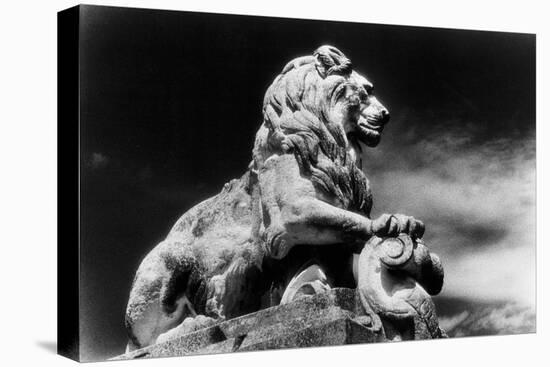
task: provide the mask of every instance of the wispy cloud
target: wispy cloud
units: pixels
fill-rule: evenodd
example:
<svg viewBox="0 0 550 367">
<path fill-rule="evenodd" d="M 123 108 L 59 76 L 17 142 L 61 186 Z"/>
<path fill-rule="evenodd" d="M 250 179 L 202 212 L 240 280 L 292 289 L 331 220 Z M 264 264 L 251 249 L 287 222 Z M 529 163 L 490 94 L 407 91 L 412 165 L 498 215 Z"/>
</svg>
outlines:
<svg viewBox="0 0 550 367">
<path fill-rule="evenodd" d="M 403 129 L 398 125 L 378 150 L 367 150 L 365 160 L 375 199 L 375 215 L 385 212 L 399 212 L 415 216 L 426 223 L 425 241 L 442 258 L 446 273 L 443 295 L 478 300 L 507 300 L 530 306 L 535 303 L 535 134 L 516 135 L 499 132 L 493 137 L 476 124 L 459 123 L 455 121 L 430 130 L 429 135 L 419 129 Z"/>
<path fill-rule="evenodd" d="M 440 327 L 444 329 L 447 333 L 452 331 L 460 324 L 470 315 L 469 311 L 466 310 L 464 311 L 449 317 L 440 317 L 439 319 L 439 323 Z"/>
<path fill-rule="evenodd" d="M 536 332 L 536 318 L 533 308 L 521 306 L 513 303 L 505 303 L 507 304 L 485 306 L 474 308 L 471 312 L 466 311 L 454 317 L 442 319 L 441 326 L 446 330 L 449 335 L 453 337 L 487 335 L 498 335 Z"/>
</svg>

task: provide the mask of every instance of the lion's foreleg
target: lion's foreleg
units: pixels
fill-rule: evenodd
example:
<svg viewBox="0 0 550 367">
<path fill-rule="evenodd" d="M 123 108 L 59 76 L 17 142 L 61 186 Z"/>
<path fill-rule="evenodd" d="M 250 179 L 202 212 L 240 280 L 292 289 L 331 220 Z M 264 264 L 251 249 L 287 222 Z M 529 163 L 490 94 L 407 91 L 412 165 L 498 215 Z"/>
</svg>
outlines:
<svg viewBox="0 0 550 367">
<path fill-rule="evenodd" d="M 328 244 L 353 240 L 368 240 L 374 233 L 372 220 L 364 216 L 336 207 L 325 202 L 314 198 L 304 198 L 296 201 L 284 207 L 281 211 L 285 228 L 290 233 L 291 233 L 302 241 L 306 241 L 313 244 Z"/>
<path fill-rule="evenodd" d="M 331 205 L 318 199 L 310 198 L 303 198 L 282 206 L 279 219 L 266 229 L 266 243 L 272 255 L 276 258 L 283 258 L 295 244 L 320 245 L 368 240 L 375 232 L 378 225 L 370 219 L 360 215 Z"/>
</svg>

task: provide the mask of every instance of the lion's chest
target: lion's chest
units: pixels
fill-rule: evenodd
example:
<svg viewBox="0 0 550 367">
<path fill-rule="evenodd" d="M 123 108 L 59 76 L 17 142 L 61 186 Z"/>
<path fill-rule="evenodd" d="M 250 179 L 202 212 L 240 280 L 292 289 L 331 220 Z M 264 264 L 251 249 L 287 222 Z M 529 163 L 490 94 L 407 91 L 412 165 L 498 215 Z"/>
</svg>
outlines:
<svg viewBox="0 0 550 367">
<path fill-rule="evenodd" d="M 329 198 L 333 205 L 340 207 L 344 209 L 360 213 L 368 216 L 372 207 L 372 196 L 369 182 L 367 178 L 360 168 L 356 165 L 356 161 L 351 154 L 343 154 L 339 157 L 331 159 L 320 153 L 318 156 L 318 161 L 311 173 L 311 178 L 314 185 L 321 196 Z"/>
</svg>

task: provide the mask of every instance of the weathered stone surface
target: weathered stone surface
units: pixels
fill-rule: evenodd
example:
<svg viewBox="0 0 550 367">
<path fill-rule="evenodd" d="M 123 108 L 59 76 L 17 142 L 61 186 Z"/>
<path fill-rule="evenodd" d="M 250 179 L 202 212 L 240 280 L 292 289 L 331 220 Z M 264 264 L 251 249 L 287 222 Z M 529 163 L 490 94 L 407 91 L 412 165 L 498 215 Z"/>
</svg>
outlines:
<svg viewBox="0 0 550 367">
<path fill-rule="evenodd" d="M 174 339 L 125 354 L 115 359 L 126 359 L 177 356 L 196 354 L 232 352 L 284 348 L 307 347 L 375 342 L 384 340 L 382 333 L 373 331 L 370 327 L 370 317 L 361 314 L 356 291 L 352 289 L 336 288 L 325 293 L 302 297 L 290 303 L 263 310 L 237 318 L 219 323 L 215 325 Z"/>
<path fill-rule="evenodd" d="M 371 238 L 365 246 L 359 257 L 358 265 L 359 269 L 358 291 L 362 304 L 372 318 L 377 326 L 386 325 L 386 335 L 393 340 L 439 338 L 444 334 L 439 327 L 434 304 L 428 292 L 439 293 L 443 282 L 443 270 L 437 256 L 429 252 L 421 240 L 413 239 L 407 235 L 401 235 L 396 238 L 383 239 L 376 237 Z"/>
<path fill-rule="evenodd" d="M 411 252 L 411 260 L 395 266 L 393 257 L 402 256 L 397 242 L 386 242 L 384 257 L 373 240 L 403 236 L 417 245 L 424 232 L 424 223 L 410 216 L 398 214 L 371 218 L 372 196 L 368 180 L 362 169 L 365 147 L 375 148 L 380 140 L 390 112 L 373 95 L 373 84 L 353 69 L 351 61 L 339 50 L 331 46 L 320 46 L 313 54 L 290 61 L 273 81 L 264 98 L 262 122 L 256 134 L 251 162 L 243 176 L 226 184 L 220 193 L 188 210 L 175 224 L 167 237 L 146 256 L 138 268 L 128 302 L 125 322 L 129 337 L 128 351 L 140 349 L 141 355 L 156 356 L 177 355 L 218 350 L 222 351 L 340 343 L 362 339 L 363 326 L 353 320 L 356 315 L 364 322 L 369 319 L 375 329 L 392 340 L 436 337 L 440 334 L 434 308 L 429 295 L 438 293 L 442 284 L 442 269 L 438 259 L 424 245 Z M 350 308 L 321 297 L 307 307 L 307 301 L 292 302 L 305 294 L 323 293 L 334 287 L 359 288 L 360 301 Z M 292 306 L 260 310 L 288 302 Z M 404 314 L 397 306 L 408 308 Z"/>
<path fill-rule="evenodd" d="M 255 330 L 265 328 L 271 325 L 287 322 L 291 322 L 295 319 L 305 319 L 314 317 L 322 311 L 332 307 L 336 307 L 342 310 L 355 313 L 357 307 L 356 294 L 355 290 L 340 288 L 336 288 L 324 293 L 309 297 L 305 296 L 291 303 L 273 307 L 221 323 L 220 327 L 226 335 L 235 336 L 239 336 L 247 334 L 251 330 Z"/>
<path fill-rule="evenodd" d="M 125 355 L 114 359 L 132 359 L 148 357 L 159 357 L 178 356 L 191 354 L 202 348 L 222 342 L 227 341 L 227 337 L 223 333 L 217 325 L 194 332 L 171 340 L 128 353 Z"/>
</svg>

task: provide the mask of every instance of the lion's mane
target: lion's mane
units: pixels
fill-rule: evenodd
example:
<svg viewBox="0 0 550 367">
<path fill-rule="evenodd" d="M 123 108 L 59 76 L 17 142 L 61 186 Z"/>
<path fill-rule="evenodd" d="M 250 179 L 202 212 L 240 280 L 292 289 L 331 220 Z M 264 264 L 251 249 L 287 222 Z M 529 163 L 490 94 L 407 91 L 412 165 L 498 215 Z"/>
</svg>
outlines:
<svg viewBox="0 0 550 367">
<path fill-rule="evenodd" d="M 342 127 L 330 121 L 328 111 L 331 107 L 330 97 L 319 93 L 318 87 L 323 78 L 334 74 L 349 75 L 352 71 L 351 62 L 336 49 L 337 53 L 316 53 L 312 56 L 298 58 L 288 63 L 267 90 L 264 98 L 263 111 L 264 120 L 263 124 L 267 129 L 267 134 L 257 134 L 256 148 L 261 145 L 269 152 L 254 152 L 256 166 L 261 166 L 262 160 L 273 154 L 281 154 L 294 153 L 302 175 L 309 178 L 317 189 L 337 199 L 344 208 L 369 216 L 372 205 L 372 198 L 367 178 L 347 150 L 349 142 Z M 346 80 L 340 77 L 331 90 L 333 91 Z"/>
</svg>

